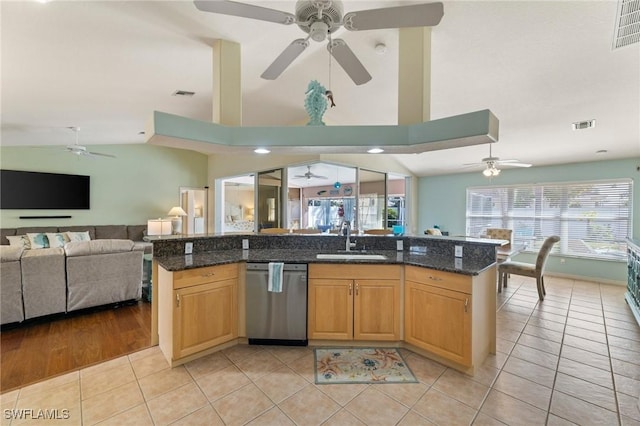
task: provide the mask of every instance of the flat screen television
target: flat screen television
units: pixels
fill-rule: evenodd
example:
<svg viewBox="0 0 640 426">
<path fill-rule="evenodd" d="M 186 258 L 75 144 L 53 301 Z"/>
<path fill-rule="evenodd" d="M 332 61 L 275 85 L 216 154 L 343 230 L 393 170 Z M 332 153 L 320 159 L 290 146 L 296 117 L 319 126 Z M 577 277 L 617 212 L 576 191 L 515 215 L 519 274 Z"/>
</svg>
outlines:
<svg viewBox="0 0 640 426">
<path fill-rule="evenodd" d="M 11 170 L 0 170 L 0 209 L 71 209 L 75 210 L 90 209 L 90 176 Z"/>
</svg>

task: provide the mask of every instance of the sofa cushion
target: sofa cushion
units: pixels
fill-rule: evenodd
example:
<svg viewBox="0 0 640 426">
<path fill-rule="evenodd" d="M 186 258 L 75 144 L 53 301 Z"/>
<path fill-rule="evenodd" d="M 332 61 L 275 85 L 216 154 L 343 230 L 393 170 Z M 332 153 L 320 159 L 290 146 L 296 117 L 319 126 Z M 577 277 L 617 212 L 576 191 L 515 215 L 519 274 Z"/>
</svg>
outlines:
<svg viewBox="0 0 640 426">
<path fill-rule="evenodd" d="M 127 226 L 127 239 L 129 239 L 133 241 L 143 241 L 144 237 L 146 236 L 147 226 L 148 225 L 131 225 Z"/>
<path fill-rule="evenodd" d="M 58 228 L 57 232 L 88 232 L 91 240 L 96 239 L 95 226 L 84 225 L 82 226 L 74 226 L 60 227 Z M 56 232 L 56 231 L 52 231 L 52 232 Z"/>
<path fill-rule="evenodd" d="M 7 246 L 0 246 L 0 261 L 3 262 L 19 261 L 23 253 L 24 249 L 23 247 Z"/>
<path fill-rule="evenodd" d="M 27 233 L 26 235 L 30 243 L 31 249 L 36 249 L 49 248 L 49 241 L 46 233 Z"/>
<path fill-rule="evenodd" d="M 49 243 L 49 247 L 53 248 L 60 247 L 64 247 L 64 244 L 70 241 L 69 237 L 68 237 L 67 233 L 46 233 Z"/>
<path fill-rule="evenodd" d="M 130 240 L 114 239 L 109 239 L 105 240 L 97 240 L 74 242 L 70 242 L 65 245 L 64 250 L 67 256 L 82 256 L 100 254 L 132 251 L 134 246 L 134 242 Z"/>
<path fill-rule="evenodd" d="M 89 232 L 90 231 L 82 231 L 78 232 L 69 231 L 65 232 L 65 233 L 69 242 L 89 241 L 91 238 Z"/>
<path fill-rule="evenodd" d="M 31 258 L 49 256 L 64 256 L 64 249 L 60 248 L 45 248 L 37 250 L 25 250 L 22 255 L 22 261 L 26 258 Z"/>
<path fill-rule="evenodd" d="M 6 236 L 6 238 L 9 244 L 9 246 L 16 247 L 20 247 L 26 249 L 30 249 L 31 247 L 30 241 L 26 235 L 19 235 L 15 236 Z"/>
<path fill-rule="evenodd" d="M 95 226 L 95 239 L 128 239 L 127 229 L 127 225 L 102 225 L 98 226 Z"/>
<path fill-rule="evenodd" d="M 16 229 L 14 228 L 4 228 L 0 229 L 0 245 L 9 245 L 9 240 L 5 237 L 9 236 L 13 236 L 17 235 L 16 233 Z"/>
</svg>

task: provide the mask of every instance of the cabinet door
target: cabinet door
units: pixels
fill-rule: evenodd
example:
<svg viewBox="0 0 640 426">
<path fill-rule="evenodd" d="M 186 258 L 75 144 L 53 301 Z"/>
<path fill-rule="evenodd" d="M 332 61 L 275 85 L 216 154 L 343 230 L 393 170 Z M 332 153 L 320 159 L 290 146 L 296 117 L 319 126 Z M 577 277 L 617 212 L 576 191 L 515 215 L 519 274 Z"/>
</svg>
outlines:
<svg viewBox="0 0 640 426">
<path fill-rule="evenodd" d="M 322 339 L 351 340 L 353 335 L 353 281 L 340 279 L 310 279 L 308 297 L 308 339 Z"/>
<path fill-rule="evenodd" d="M 400 284 L 398 280 L 355 280 L 354 315 L 354 340 L 384 340 L 394 341 L 399 340 L 400 332 Z"/>
<path fill-rule="evenodd" d="M 175 290 L 174 313 L 174 337 L 173 358 L 178 359 L 229 341 L 237 337 L 237 279 L 232 279 Z"/>
<path fill-rule="evenodd" d="M 468 294 L 431 286 L 410 281 L 405 281 L 405 341 L 465 366 L 471 366 L 471 296 Z"/>
</svg>

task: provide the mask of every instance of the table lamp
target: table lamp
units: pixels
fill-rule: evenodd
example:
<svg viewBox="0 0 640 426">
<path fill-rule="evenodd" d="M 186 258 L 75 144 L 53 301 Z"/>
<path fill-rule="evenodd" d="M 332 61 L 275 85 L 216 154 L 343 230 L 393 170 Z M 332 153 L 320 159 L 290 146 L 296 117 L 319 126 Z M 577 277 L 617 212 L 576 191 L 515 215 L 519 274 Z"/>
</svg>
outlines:
<svg viewBox="0 0 640 426">
<path fill-rule="evenodd" d="M 181 207 L 177 206 L 171 209 L 168 213 L 168 216 L 174 216 L 171 220 L 172 226 L 172 234 L 181 234 L 182 228 L 182 216 L 187 216 L 187 214 Z"/>
<path fill-rule="evenodd" d="M 148 220 L 147 225 L 148 226 L 147 231 L 147 235 L 151 236 L 158 235 L 170 235 L 172 231 L 172 224 L 170 220 L 156 219 L 151 219 L 153 220 Z"/>
</svg>

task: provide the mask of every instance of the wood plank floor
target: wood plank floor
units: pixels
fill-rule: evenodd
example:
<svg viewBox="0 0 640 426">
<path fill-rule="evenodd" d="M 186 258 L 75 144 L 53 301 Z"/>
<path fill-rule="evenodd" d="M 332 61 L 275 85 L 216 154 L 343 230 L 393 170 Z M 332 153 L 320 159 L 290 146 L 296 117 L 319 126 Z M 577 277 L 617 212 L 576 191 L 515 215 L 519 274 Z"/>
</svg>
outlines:
<svg viewBox="0 0 640 426">
<path fill-rule="evenodd" d="M 150 346 L 151 303 L 141 301 L 134 304 L 100 309 L 19 326 L 11 329 L 3 329 L 0 335 L 0 392 L 4 393 L 13 389 L 127 354 Z"/>
</svg>

